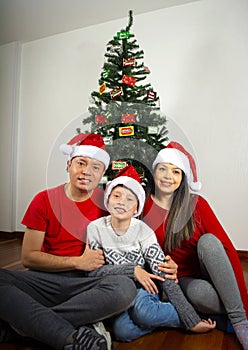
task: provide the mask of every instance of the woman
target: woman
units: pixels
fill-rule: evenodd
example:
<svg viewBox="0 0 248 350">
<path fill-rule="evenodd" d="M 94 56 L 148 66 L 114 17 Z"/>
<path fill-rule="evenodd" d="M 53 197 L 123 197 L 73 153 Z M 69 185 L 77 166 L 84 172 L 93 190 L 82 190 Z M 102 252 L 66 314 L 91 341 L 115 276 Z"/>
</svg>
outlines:
<svg viewBox="0 0 248 350">
<path fill-rule="evenodd" d="M 248 296 L 239 257 L 232 243 L 207 202 L 203 197 L 191 193 L 190 189 L 197 193 L 201 186 L 196 177 L 196 166 L 192 157 L 179 143 L 171 142 L 167 147 L 159 152 L 153 164 L 154 187 L 145 204 L 143 219 L 155 232 L 158 240 L 165 253 L 170 255 L 173 260 L 178 264 L 178 272 L 179 282 L 189 300 L 199 312 L 211 314 L 227 314 L 237 336 L 244 349 L 248 350 L 248 323 L 247 319 L 248 309 Z"/>
</svg>

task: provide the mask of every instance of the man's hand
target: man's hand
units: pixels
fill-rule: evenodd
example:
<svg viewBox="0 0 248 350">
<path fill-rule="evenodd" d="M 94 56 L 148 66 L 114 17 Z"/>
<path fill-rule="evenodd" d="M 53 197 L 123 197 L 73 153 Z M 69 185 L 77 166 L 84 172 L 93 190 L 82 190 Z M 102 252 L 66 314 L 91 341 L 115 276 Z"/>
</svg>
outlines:
<svg viewBox="0 0 248 350">
<path fill-rule="evenodd" d="M 84 271 L 91 271 L 96 269 L 104 265 L 105 263 L 104 255 L 102 250 L 100 249 L 94 250 L 90 249 L 89 245 L 90 244 L 86 243 L 84 252 L 79 258 L 78 256 L 77 262 L 76 269 Z"/>
<path fill-rule="evenodd" d="M 156 285 L 153 281 L 152 279 L 156 279 L 162 281 L 165 279 L 159 276 L 148 273 L 148 272 L 139 266 L 136 266 L 134 271 L 134 275 L 137 280 L 146 290 L 148 292 L 152 294 L 154 294 L 158 293 L 158 290 Z"/>
<path fill-rule="evenodd" d="M 178 265 L 175 263 L 169 255 L 168 254 L 165 258 L 165 262 L 163 263 L 159 263 L 158 266 L 159 271 L 165 273 L 165 278 L 175 280 L 175 283 L 178 283 L 177 274 Z"/>
</svg>

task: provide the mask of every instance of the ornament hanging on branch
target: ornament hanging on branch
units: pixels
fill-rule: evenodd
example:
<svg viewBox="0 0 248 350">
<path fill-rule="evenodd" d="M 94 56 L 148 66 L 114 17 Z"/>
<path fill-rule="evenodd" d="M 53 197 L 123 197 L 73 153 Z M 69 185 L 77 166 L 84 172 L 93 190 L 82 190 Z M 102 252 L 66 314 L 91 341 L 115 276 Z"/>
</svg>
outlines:
<svg viewBox="0 0 248 350">
<path fill-rule="evenodd" d="M 125 67 L 129 66 L 134 67 L 135 65 L 135 58 L 123 58 L 123 67 Z"/>
<path fill-rule="evenodd" d="M 134 86 L 136 82 L 136 78 L 132 77 L 133 76 L 124 75 L 122 79 L 122 83 L 126 84 L 130 86 Z"/>
<path fill-rule="evenodd" d="M 103 83 L 99 88 L 99 93 L 102 94 L 106 91 L 106 83 Z"/>
<path fill-rule="evenodd" d="M 122 123 L 134 123 L 136 121 L 136 117 L 135 114 L 125 113 L 127 114 L 122 114 Z"/>
<path fill-rule="evenodd" d="M 111 98 L 113 99 L 118 97 L 122 95 L 123 93 L 122 88 L 120 87 L 115 89 L 114 89 L 110 91 Z"/>
<path fill-rule="evenodd" d="M 95 118 L 95 122 L 98 124 L 103 123 L 107 123 L 108 122 L 104 115 L 96 115 Z"/>
<path fill-rule="evenodd" d="M 117 38 L 121 40 L 125 39 L 129 39 L 130 35 L 130 32 L 128 31 L 120 31 L 122 32 L 117 32 Z"/>
<path fill-rule="evenodd" d="M 133 136 L 134 134 L 134 126 L 126 126 L 124 127 L 119 127 L 119 136 L 122 137 Z"/>
</svg>

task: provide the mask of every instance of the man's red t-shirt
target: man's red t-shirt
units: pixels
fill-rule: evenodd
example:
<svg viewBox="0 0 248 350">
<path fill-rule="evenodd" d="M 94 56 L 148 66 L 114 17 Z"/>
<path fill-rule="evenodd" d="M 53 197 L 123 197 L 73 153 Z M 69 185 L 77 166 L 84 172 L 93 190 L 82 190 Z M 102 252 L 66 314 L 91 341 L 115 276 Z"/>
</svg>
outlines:
<svg viewBox="0 0 248 350">
<path fill-rule="evenodd" d="M 72 202 L 65 194 L 64 189 L 64 185 L 60 185 L 60 186 L 40 192 L 34 197 L 27 210 L 22 221 L 22 224 L 34 230 L 45 232 L 45 236 L 42 248 L 42 251 L 51 254 L 63 256 L 78 256 L 82 254 L 84 250 L 86 237 L 86 228 L 89 222 L 107 214 L 103 207 L 103 191 L 98 188 L 95 189 L 92 196 L 84 202 Z"/>
</svg>

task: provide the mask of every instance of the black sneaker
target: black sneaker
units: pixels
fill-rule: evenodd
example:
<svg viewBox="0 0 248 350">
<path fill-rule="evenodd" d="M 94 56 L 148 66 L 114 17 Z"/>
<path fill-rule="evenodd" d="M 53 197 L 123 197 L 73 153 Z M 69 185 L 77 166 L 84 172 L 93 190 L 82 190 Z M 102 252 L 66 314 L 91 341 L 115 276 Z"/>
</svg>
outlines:
<svg viewBox="0 0 248 350">
<path fill-rule="evenodd" d="M 63 350 L 107 350 L 111 349 L 111 338 L 110 340 L 110 345 L 109 343 L 108 345 L 109 340 L 103 335 L 105 332 L 108 333 L 106 330 L 103 332 L 99 330 L 103 327 L 105 329 L 105 327 L 100 323 L 101 327 L 99 328 L 99 322 L 98 324 L 94 324 L 93 327 L 83 326 L 79 328 L 77 332 L 73 335 L 74 340 L 73 344 L 66 345 Z"/>
</svg>

